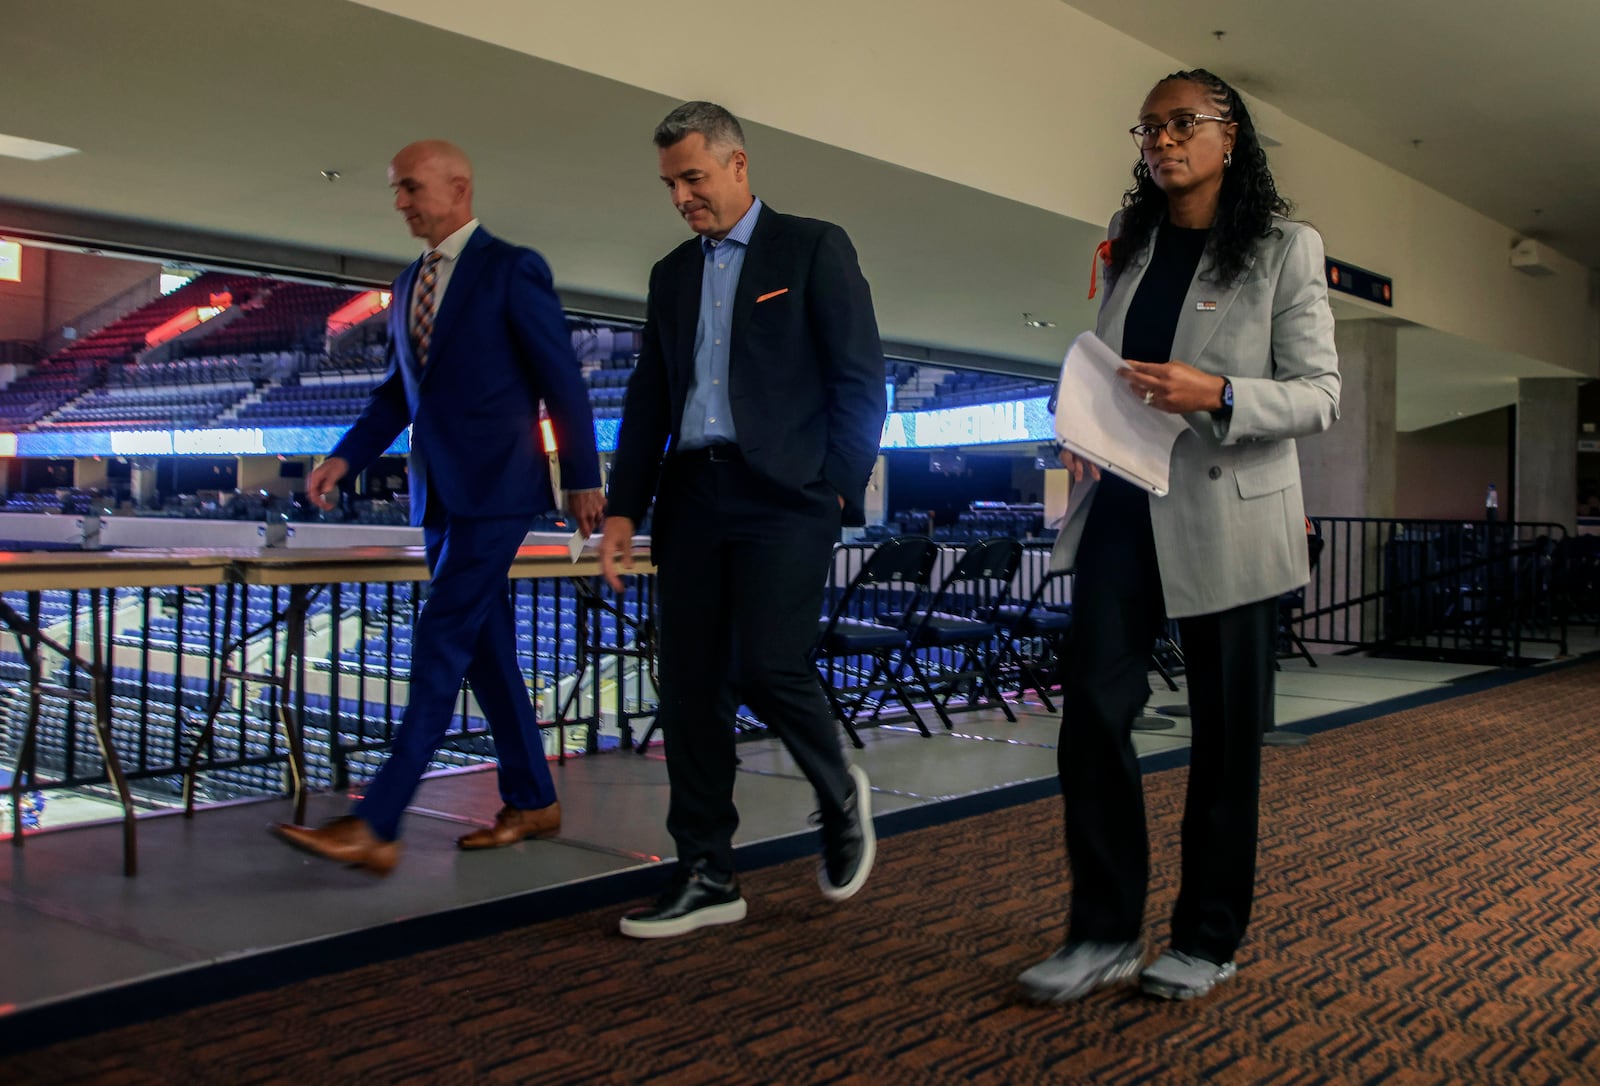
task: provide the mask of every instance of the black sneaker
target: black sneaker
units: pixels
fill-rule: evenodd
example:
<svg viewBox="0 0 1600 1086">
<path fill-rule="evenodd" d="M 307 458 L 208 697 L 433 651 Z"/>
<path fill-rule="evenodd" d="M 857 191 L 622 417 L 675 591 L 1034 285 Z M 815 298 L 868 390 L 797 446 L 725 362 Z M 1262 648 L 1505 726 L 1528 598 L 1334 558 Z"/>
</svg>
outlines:
<svg viewBox="0 0 1600 1086">
<path fill-rule="evenodd" d="M 653 906 L 630 911 L 621 919 L 619 927 L 623 935 L 641 939 L 673 937 L 711 926 L 737 923 L 746 917 L 747 907 L 734 876 L 719 876 L 711 872 L 702 860 L 687 866 L 680 864 L 671 881 Z"/>
<path fill-rule="evenodd" d="M 860 767 L 852 765 L 848 771 L 853 783 L 853 791 L 844 804 L 846 820 L 836 827 L 823 826 L 823 860 L 818 869 L 818 881 L 822 893 L 828 901 L 841 902 L 855 895 L 865 884 L 875 861 L 875 833 L 871 810 L 871 791 L 868 777 Z"/>
</svg>

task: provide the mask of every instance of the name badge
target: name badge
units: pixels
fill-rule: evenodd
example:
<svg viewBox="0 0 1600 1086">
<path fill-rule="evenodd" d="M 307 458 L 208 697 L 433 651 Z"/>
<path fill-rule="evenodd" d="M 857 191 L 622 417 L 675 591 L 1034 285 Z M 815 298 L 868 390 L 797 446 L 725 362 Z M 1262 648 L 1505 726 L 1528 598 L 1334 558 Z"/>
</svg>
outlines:
<svg viewBox="0 0 1600 1086">
<path fill-rule="evenodd" d="M 1196 310 L 1206 312 L 1216 311 L 1217 307 L 1217 301 L 1197 301 L 1195 306 Z"/>
</svg>

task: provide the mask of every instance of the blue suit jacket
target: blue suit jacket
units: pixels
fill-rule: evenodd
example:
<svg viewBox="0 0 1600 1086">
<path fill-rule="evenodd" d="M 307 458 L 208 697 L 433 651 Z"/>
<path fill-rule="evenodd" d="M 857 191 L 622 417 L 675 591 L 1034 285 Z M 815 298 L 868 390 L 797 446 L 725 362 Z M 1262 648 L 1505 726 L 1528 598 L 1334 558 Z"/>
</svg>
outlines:
<svg viewBox="0 0 1600 1086">
<path fill-rule="evenodd" d="M 543 400 L 557 437 L 562 486 L 570 490 L 599 488 L 599 467 L 589 400 L 548 266 L 537 252 L 496 239 L 480 226 L 472 235 L 459 258 L 437 314 L 426 369 L 419 368 L 408 328 L 410 301 L 420 258 L 397 278 L 389 314 L 389 369 L 359 418 L 333 450 L 358 474 L 380 456 L 408 424 L 412 426 L 411 521 L 420 526 L 428 516 L 533 516 L 553 508 L 552 486 L 539 432 L 539 403 Z"/>
</svg>

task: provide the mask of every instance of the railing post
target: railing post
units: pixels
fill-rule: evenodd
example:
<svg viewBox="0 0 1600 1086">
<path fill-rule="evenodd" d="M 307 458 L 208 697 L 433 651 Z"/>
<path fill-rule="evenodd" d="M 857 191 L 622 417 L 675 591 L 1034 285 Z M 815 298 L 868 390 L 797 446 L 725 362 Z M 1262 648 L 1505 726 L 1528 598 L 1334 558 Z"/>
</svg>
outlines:
<svg viewBox="0 0 1600 1086">
<path fill-rule="evenodd" d="M 79 531 L 79 547 L 85 551 L 101 549 L 102 524 L 100 511 L 92 509 L 81 517 L 77 523 Z"/>
<path fill-rule="evenodd" d="M 274 549 L 287 547 L 289 538 L 295 533 L 289 525 L 286 513 L 269 507 L 265 516 L 265 522 L 260 531 L 264 541 L 263 547 Z"/>
</svg>

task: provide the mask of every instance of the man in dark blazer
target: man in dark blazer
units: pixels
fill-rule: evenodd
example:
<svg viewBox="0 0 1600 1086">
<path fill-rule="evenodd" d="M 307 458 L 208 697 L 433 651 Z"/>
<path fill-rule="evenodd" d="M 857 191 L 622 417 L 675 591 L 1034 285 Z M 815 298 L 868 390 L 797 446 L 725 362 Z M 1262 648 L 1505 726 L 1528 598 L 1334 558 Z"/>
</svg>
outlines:
<svg viewBox="0 0 1600 1086">
<path fill-rule="evenodd" d="M 817 877 L 825 898 L 844 901 L 864 885 L 875 856 L 869 784 L 860 767 L 846 767 L 832 714 L 810 661 L 831 553 L 842 524 L 863 524 L 865 488 L 877 456 L 886 409 L 885 370 L 870 294 L 847 235 L 836 225 L 777 213 L 752 195 L 742 131 L 731 113 L 708 102 L 691 102 L 673 111 L 655 131 L 661 179 L 695 237 L 669 254 L 652 269 L 641 357 L 628 388 L 610 484 L 601 564 L 612 587 L 620 592 L 635 529 L 655 500 L 652 540 L 659 604 L 659 706 L 670 784 L 668 828 L 677 843 L 677 869 L 657 903 L 622 918 L 622 933 L 642 938 L 671 936 L 744 918 L 746 907 L 734 876 L 734 715 L 741 701 L 780 737 L 818 795 L 823 857 Z"/>
<path fill-rule="evenodd" d="M 539 432 L 540 402 L 553 423 L 568 510 L 586 536 L 598 527 L 604 505 L 589 401 L 548 267 L 538 253 L 492 237 L 472 215 L 473 175 L 465 154 L 445 141 L 423 141 L 404 148 L 388 167 L 396 208 L 429 249 L 396 280 L 389 315 L 389 370 L 360 417 L 307 482 L 310 496 L 322 509 L 332 509 L 340 481 L 365 469 L 410 425 L 411 523 L 422 528 L 432 584 L 414 629 L 408 701 L 388 760 L 351 813 L 317 829 L 282 824 L 275 831 L 295 847 L 384 875 L 398 861 L 400 819 L 446 730 L 465 678 L 495 737 L 502 806 L 492 825 L 459 838 L 464 850 L 498 847 L 558 831 L 561 817 L 535 714 L 515 656 L 515 625 L 508 589 L 509 568 L 536 515 L 554 508 L 553 487 Z"/>
</svg>

